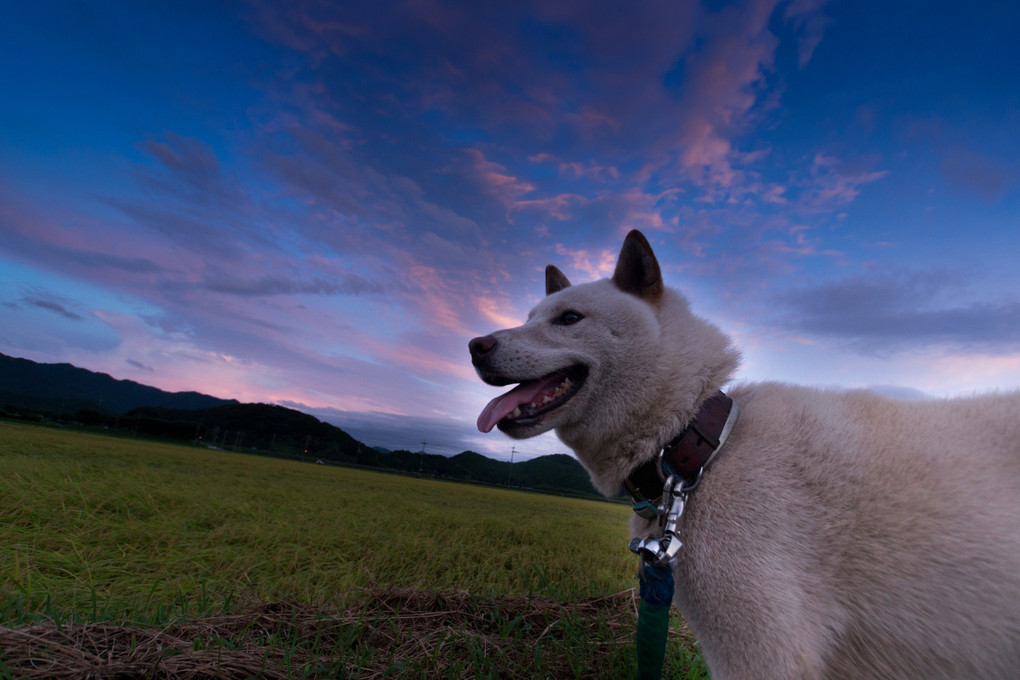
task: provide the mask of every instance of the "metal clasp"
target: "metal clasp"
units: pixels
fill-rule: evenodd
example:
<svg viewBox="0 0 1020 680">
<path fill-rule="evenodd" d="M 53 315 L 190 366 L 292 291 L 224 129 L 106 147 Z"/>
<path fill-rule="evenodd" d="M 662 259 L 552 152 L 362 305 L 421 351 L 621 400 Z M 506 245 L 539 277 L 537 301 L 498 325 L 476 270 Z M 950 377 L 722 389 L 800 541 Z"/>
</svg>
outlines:
<svg viewBox="0 0 1020 680">
<path fill-rule="evenodd" d="M 682 545 L 677 533 L 678 525 L 685 509 L 688 493 L 700 482 L 700 471 L 692 484 L 687 484 L 675 475 L 670 475 L 666 481 L 658 510 L 660 532 L 658 537 L 636 538 L 630 541 L 629 549 L 648 562 L 658 565 L 673 564 Z"/>
</svg>

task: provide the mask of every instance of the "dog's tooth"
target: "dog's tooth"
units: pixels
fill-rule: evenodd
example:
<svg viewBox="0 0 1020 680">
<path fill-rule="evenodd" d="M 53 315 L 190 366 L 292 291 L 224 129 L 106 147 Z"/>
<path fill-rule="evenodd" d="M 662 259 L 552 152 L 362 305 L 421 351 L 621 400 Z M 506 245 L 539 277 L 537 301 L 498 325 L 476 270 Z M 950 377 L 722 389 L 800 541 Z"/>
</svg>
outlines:
<svg viewBox="0 0 1020 680">
<path fill-rule="evenodd" d="M 518 406 L 519 407 L 515 407 L 513 411 L 509 414 L 511 418 L 515 418 L 513 419 L 519 418 L 522 414 L 520 407 Z"/>
</svg>

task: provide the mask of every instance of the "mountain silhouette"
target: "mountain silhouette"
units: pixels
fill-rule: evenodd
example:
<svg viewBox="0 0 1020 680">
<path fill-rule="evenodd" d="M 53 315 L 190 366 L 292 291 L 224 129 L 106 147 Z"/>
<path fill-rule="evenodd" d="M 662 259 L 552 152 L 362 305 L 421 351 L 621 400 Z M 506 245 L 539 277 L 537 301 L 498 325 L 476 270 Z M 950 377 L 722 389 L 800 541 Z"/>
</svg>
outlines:
<svg viewBox="0 0 1020 680">
<path fill-rule="evenodd" d="M 339 428 L 297 410 L 271 404 L 247 404 L 190 391 L 173 393 L 66 364 L 44 364 L 0 354 L 0 415 L 23 418 L 25 410 L 32 413 L 31 418 L 67 421 L 139 435 L 169 438 L 201 444 L 212 448 L 387 470 L 410 474 L 490 485 L 531 489 L 543 492 L 594 497 L 596 493 L 586 472 L 574 458 L 563 454 L 547 455 L 515 463 L 495 460 L 469 450 L 453 456 L 369 447 Z"/>
<path fill-rule="evenodd" d="M 199 409 L 228 404 L 238 404 L 237 400 L 225 400 L 191 391 L 171 393 L 129 380 L 118 380 L 104 373 L 99 373 L 76 367 L 68 363 L 44 364 L 0 354 L 0 404 L 12 404 L 22 407 L 71 414 L 83 408 L 91 408 L 102 412 L 118 415 L 135 408 L 150 406 L 183 409 Z"/>
</svg>

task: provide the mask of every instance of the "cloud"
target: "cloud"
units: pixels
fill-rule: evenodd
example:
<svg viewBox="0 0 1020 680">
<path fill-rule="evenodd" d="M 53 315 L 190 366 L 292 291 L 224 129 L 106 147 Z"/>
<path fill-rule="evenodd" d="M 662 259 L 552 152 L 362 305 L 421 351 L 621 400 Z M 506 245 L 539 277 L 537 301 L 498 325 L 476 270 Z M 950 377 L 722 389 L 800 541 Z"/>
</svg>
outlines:
<svg viewBox="0 0 1020 680">
<path fill-rule="evenodd" d="M 650 172 L 664 174 L 664 180 L 692 182 L 716 200 L 745 180 L 744 167 L 760 157 L 737 142 L 773 103 L 770 80 L 778 39 L 769 27 L 776 0 L 759 0 L 706 13 L 695 2 L 651 2 L 625 9 L 576 2 L 515 4 L 464 9 L 452 3 L 420 0 L 403 4 L 398 11 L 374 12 L 369 8 L 296 1 L 276 14 L 264 6 L 257 17 L 264 29 L 307 57 L 293 87 L 302 91 L 304 112 L 344 111 L 343 123 L 359 143 L 376 149 L 380 140 L 413 139 L 417 151 L 445 152 L 453 162 L 458 142 L 471 159 L 474 180 L 505 205 L 526 195 L 539 200 L 569 192 L 539 186 L 494 153 L 496 147 L 509 158 L 536 163 L 556 162 L 561 179 L 601 182 L 625 181 L 636 158 L 651 157 Z M 825 22 L 818 1 L 798 0 L 779 19 L 794 26 L 805 63 L 820 40 Z M 353 91 L 375 115 L 367 119 L 348 103 Z M 356 27 L 360 30 L 324 30 L 322 26 Z M 424 116 L 432 123 L 427 127 L 413 123 Z M 485 152 L 471 137 L 485 141 Z"/>
<path fill-rule="evenodd" d="M 171 131 L 164 134 L 167 140 L 163 143 L 152 138 L 140 144 L 140 148 L 146 150 L 166 167 L 182 174 L 193 178 L 196 183 L 205 183 L 217 175 L 220 168 L 220 163 L 209 145 L 196 137 L 183 137 Z"/>
<path fill-rule="evenodd" d="M 288 295 L 377 295 L 385 292 L 383 286 L 355 274 L 346 273 L 341 275 L 340 280 L 326 280 L 319 278 L 308 280 L 289 279 L 275 276 L 265 276 L 252 279 L 242 279 L 217 276 L 206 280 L 203 287 L 214 292 L 244 297 Z"/>
<path fill-rule="evenodd" d="M 853 167 L 850 163 L 824 153 L 820 152 L 814 155 L 810 171 L 810 178 L 800 186 L 801 192 L 798 208 L 804 210 L 829 212 L 853 202 L 860 194 L 863 186 L 879 180 L 888 175 L 888 170 L 868 170 Z"/>
<path fill-rule="evenodd" d="M 133 359 L 126 359 L 125 362 L 129 365 L 147 372 L 152 374 L 155 370 L 150 366 L 142 363 Z"/>
<path fill-rule="evenodd" d="M 311 408 L 304 404 L 293 402 L 282 402 L 284 406 L 300 410 L 339 427 L 369 446 L 379 446 L 392 450 L 420 451 L 424 441 L 427 453 L 437 453 L 445 455 L 454 455 L 471 448 L 467 437 L 451 425 L 449 418 L 410 416 L 379 412 L 363 412 L 326 408 Z"/>
<path fill-rule="evenodd" d="M 122 232 L 117 226 L 95 218 L 86 213 L 68 209 L 47 199 L 35 201 L 27 197 L 0 189 L 0 205 L 4 206 L 0 218 L 0 245 L 9 252 L 18 254 L 27 261 L 49 263 L 53 269 L 62 273 L 78 273 L 87 278 L 99 277 L 114 281 L 122 279 L 127 275 L 153 275 L 165 270 L 149 253 L 151 246 L 144 246 L 137 234 Z"/>
<path fill-rule="evenodd" d="M 938 168 L 950 183 L 988 202 L 994 202 L 1003 199 L 1010 191 L 1015 191 L 1020 183 L 1020 165 L 1003 161 L 980 153 L 964 144 L 958 144 L 946 149 Z"/>
<path fill-rule="evenodd" d="M 508 173 L 507 168 L 500 164 L 487 160 L 481 150 L 474 148 L 464 150 L 469 159 L 470 175 L 485 191 L 493 196 L 506 206 L 514 205 L 518 198 L 534 191 L 535 186 Z"/>
<path fill-rule="evenodd" d="M 986 203 L 997 203 L 1020 190 L 1020 164 L 1010 152 L 1014 146 L 1012 139 L 995 147 L 989 144 L 988 140 L 957 124 L 940 118 L 933 117 L 912 120 L 907 127 L 907 136 L 921 141 L 925 146 L 934 150 L 938 169 L 942 176 L 951 187 L 977 197 Z"/>
<path fill-rule="evenodd" d="M 514 202 L 511 207 L 512 212 L 531 212 L 542 215 L 547 219 L 557 221 L 567 221 L 575 218 L 574 207 L 588 203 L 590 199 L 578 194 L 561 194 L 543 199 L 521 200 Z"/>
<path fill-rule="evenodd" d="M 280 180 L 304 236 L 347 256 L 376 253 L 388 262 L 414 251 L 414 261 L 444 277 L 470 281 L 460 289 L 488 298 L 500 297 L 492 288 L 473 289 L 488 272 L 513 271 L 581 233 L 589 248 L 614 243 L 631 227 L 670 235 L 688 253 L 707 259 L 725 245 L 753 269 L 790 270 L 794 258 L 838 254 L 808 232 L 856 199 L 863 187 L 884 177 L 884 170 L 837 158 L 835 151 L 782 160 L 780 181 L 763 176 L 774 149 L 749 137 L 759 126 L 783 121 L 777 106 L 784 85 L 775 68 L 780 41 L 796 41 L 801 62 L 806 64 L 828 25 L 820 2 L 758 0 L 707 10 L 694 2 L 651 3 L 625 10 L 576 2 L 484 6 L 469 12 L 450 2 L 420 0 L 383 13 L 369 7 L 297 2 L 278 12 L 264 6 L 255 21 L 286 26 L 263 28 L 295 51 L 294 68 L 265 86 L 286 113 L 268 123 L 258 155 L 268 173 Z M 451 248 L 421 248 L 421 232 L 476 254 L 475 261 L 455 268 Z M 445 327 L 453 328 L 452 318 L 440 308 Z M 461 317 L 480 306 L 460 305 Z M 468 328 L 481 319 L 463 319 Z"/>
<path fill-rule="evenodd" d="M 217 209 L 236 212 L 247 212 L 248 200 L 240 184 L 224 171 L 216 152 L 210 144 L 200 138 L 180 135 L 167 129 L 162 135 L 162 141 L 152 137 L 139 143 L 137 148 L 156 163 L 150 161 L 137 164 L 132 170 L 139 185 L 155 195 L 174 197 L 187 200 L 179 206 L 194 209 Z"/>
<path fill-rule="evenodd" d="M 80 314 L 70 311 L 62 304 L 53 299 L 42 298 L 35 296 L 29 296 L 22 299 L 21 302 L 26 305 L 54 312 L 65 318 L 76 321 L 80 321 L 84 319 Z"/>
<path fill-rule="evenodd" d="M 488 397 L 475 390 L 465 343 L 473 335 L 519 323 L 542 292 L 542 266 L 550 260 L 578 279 L 610 275 L 625 230 L 640 227 L 653 242 L 666 274 L 704 292 L 704 305 L 736 316 L 788 281 L 828 266 L 853 267 L 867 257 L 928 256 L 909 227 L 869 213 L 863 193 L 903 183 L 918 168 L 876 146 L 859 149 L 835 131 L 851 116 L 891 121 L 898 115 L 887 98 L 861 103 L 842 81 L 825 83 L 827 31 L 856 34 L 844 11 L 831 22 L 821 0 L 748 0 L 738 3 L 655 0 L 635 5 L 539 0 L 471 5 L 440 0 L 413 0 L 393 4 L 254 1 L 241 10 L 267 45 L 231 23 L 233 10 L 211 10 L 232 37 L 201 69 L 172 69 L 184 78 L 159 90 L 195 96 L 153 118 L 150 110 L 107 105 L 82 112 L 63 132 L 80 148 L 70 129 L 101 113 L 131 138 L 87 138 L 107 155 L 88 170 L 102 178 L 63 189 L 56 171 L 20 173 L 27 177 L 47 176 L 24 212 L 7 199 L 17 188 L 0 188 L 0 242 L 19 261 L 105 287 L 80 307 L 59 297 L 4 303 L 6 317 L 81 329 L 105 324 L 103 341 L 118 348 L 110 366 L 154 371 L 164 381 L 207 380 L 219 393 L 362 411 L 391 411 L 460 423 Z M 975 282 L 932 270 L 845 279 L 771 299 L 785 343 L 814 342 L 818 352 L 843 339 L 859 352 L 888 353 L 921 346 L 954 345 L 1005 352 L 1016 338 L 1016 304 L 975 289 Z M 1015 162 L 971 140 L 948 138 L 923 145 L 949 185 L 998 202 L 1016 188 Z M 99 69 L 104 84 L 154 108 L 152 91 L 139 91 Z M 862 240 L 900 243 L 899 250 L 861 252 Z M 191 64 L 188 59 L 158 48 L 146 58 Z M 430 422 L 412 423 L 438 442 Z M 377 415 L 378 428 L 397 425 Z"/>
<path fill-rule="evenodd" d="M 779 320 L 782 326 L 809 335 L 836 339 L 866 354 L 889 355 L 908 350 L 927 347 L 948 347 L 994 353 L 1014 353 L 1020 350 L 1020 300 L 989 301 L 978 295 L 978 301 L 968 302 L 964 298 L 966 278 L 956 272 L 932 270 L 854 277 L 787 293 L 779 298 L 789 311 Z"/>
<path fill-rule="evenodd" d="M 147 257 L 137 256 L 123 256 L 106 252 L 67 248 L 60 248 L 63 256 L 69 261 L 75 262 L 89 268 L 102 269 L 111 269 L 133 274 L 153 274 L 165 271 L 163 267 Z"/>
<path fill-rule="evenodd" d="M 553 155 L 546 152 L 541 152 L 528 157 L 527 160 L 532 163 L 552 163 L 556 165 L 561 176 L 572 178 L 580 178 L 598 182 L 621 179 L 621 173 L 616 167 L 601 165 L 592 159 L 585 162 L 577 161 L 562 161 Z"/>
<path fill-rule="evenodd" d="M 568 267 L 572 270 L 584 272 L 592 279 L 599 279 L 611 276 L 615 267 L 618 252 L 608 249 L 596 251 L 573 249 L 558 243 L 554 252 L 567 259 L 569 263 Z"/>
<path fill-rule="evenodd" d="M 787 4 L 784 14 L 784 18 L 793 25 L 798 34 L 798 67 L 803 70 L 810 60 L 823 37 L 825 28 L 830 24 L 830 19 L 820 11 L 826 0 L 793 0 Z"/>
</svg>

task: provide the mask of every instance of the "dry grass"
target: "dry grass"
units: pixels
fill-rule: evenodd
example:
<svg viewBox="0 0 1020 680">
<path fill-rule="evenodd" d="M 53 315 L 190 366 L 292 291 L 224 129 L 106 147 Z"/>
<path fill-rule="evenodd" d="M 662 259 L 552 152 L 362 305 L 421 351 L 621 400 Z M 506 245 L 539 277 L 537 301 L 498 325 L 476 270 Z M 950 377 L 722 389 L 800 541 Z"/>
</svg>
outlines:
<svg viewBox="0 0 1020 680">
<path fill-rule="evenodd" d="M 363 678 L 543 678 L 614 677 L 632 674 L 629 651 L 632 644 L 637 601 L 633 591 L 564 603 L 536 597 L 491 598 L 475 596 L 463 591 L 446 592 L 400 589 L 369 592 L 344 611 L 281 601 L 248 607 L 239 612 L 161 627 L 97 623 L 60 625 L 48 623 L 0 629 L 0 677 L 54 679 L 136 677 L 157 678 Z M 692 644 L 685 628 L 673 626 L 674 650 Z"/>
</svg>

